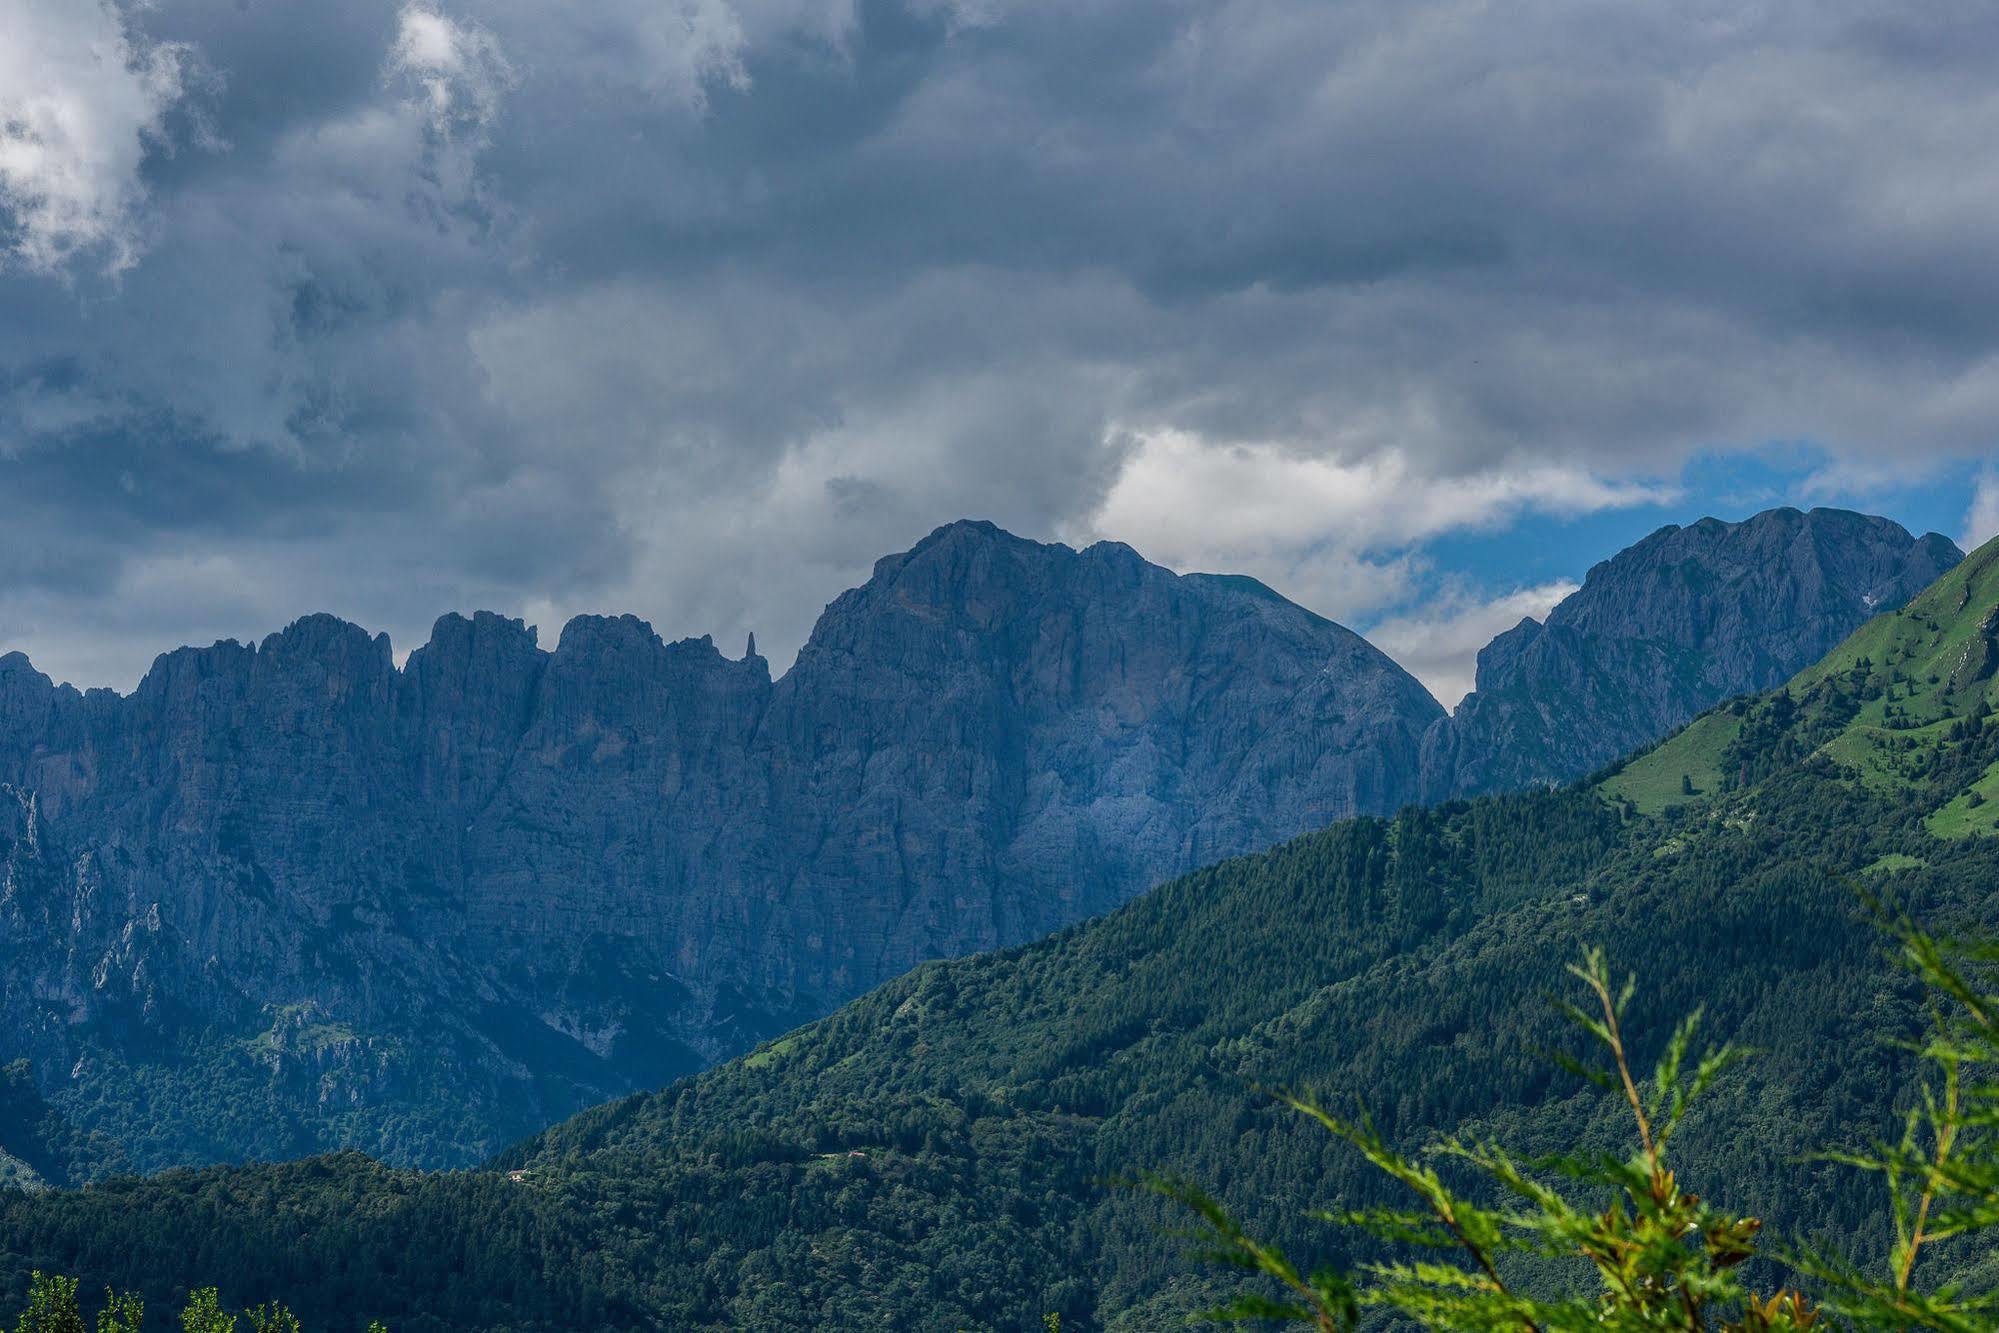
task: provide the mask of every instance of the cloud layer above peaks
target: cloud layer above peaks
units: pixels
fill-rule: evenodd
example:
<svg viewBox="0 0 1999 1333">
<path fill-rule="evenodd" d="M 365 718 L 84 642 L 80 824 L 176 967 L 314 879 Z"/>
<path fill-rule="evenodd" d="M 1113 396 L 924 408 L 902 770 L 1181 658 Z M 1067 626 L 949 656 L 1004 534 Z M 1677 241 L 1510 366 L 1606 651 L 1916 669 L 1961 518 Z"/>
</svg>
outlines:
<svg viewBox="0 0 1999 1333">
<path fill-rule="evenodd" d="M 585 6 L 485 0 L 288 5 L 269 0 L 0 0 L 0 626 L 53 674 L 127 686 L 170 643 L 262 632 L 319 607 L 386 629 L 406 648 L 441 610 L 486 606 L 553 624 L 576 610 L 635 610 L 670 634 L 752 630 L 781 664 L 829 597 L 940 521 L 983 515 L 1031 536 L 1124 539 L 1157 560 L 1256 573 L 1329 614 L 1431 630 L 1417 657 L 1530 603 L 1582 568 L 1439 571 L 1434 545 L 1454 536 L 1626 510 L 1663 522 L 1688 458 L 1809 440 L 1827 466 L 1953 478 L 1999 443 L 1999 269 L 1989 238 L 1999 194 L 1999 12 L 1956 0 L 1887 13 L 1879 5 L 1447 0 L 598 0 Z"/>
</svg>

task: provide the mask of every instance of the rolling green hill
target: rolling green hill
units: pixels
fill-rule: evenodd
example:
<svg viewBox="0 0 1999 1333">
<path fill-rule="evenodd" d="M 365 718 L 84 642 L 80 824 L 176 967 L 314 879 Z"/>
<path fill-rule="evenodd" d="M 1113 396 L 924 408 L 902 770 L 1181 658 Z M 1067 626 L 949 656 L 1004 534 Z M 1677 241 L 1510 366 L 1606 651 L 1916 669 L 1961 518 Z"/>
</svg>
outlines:
<svg viewBox="0 0 1999 1333">
<path fill-rule="evenodd" d="M 1339 1109 L 1363 1105 L 1402 1143 L 1451 1130 L 1494 1130 L 1518 1146 L 1615 1142 L 1615 1117 L 1538 1053 L 1571 1041 L 1547 996 L 1586 941 L 1642 976 L 1631 1030 L 1645 1059 L 1681 1013 L 1704 1004 L 1710 1030 L 1760 1050 L 1685 1130 L 1682 1173 L 1789 1235 L 1878 1250 L 1887 1240 L 1886 1206 L 1871 1184 L 1808 1154 L 1891 1134 L 1908 1054 L 1892 1043 L 1922 1030 L 1923 997 L 1890 963 L 1854 888 L 1861 881 L 1946 928 L 1999 926 L 1999 845 L 1981 793 L 1999 764 L 1999 728 L 1984 721 L 1999 660 L 1999 547 L 1984 548 L 1902 612 L 1875 621 L 1784 691 L 1727 705 L 1589 785 L 1354 821 L 1178 880 L 1107 916 L 1019 949 L 924 967 L 731 1065 L 576 1117 L 473 1173 L 392 1172 L 357 1156 L 164 1176 L 0 1202 L 0 1296 L 16 1295 L 32 1265 L 159 1294 L 211 1279 L 245 1302 L 279 1291 L 313 1324 L 337 1329 L 377 1315 L 398 1329 L 1029 1328 L 1058 1312 L 1067 1328 L 1159 1329 L 1213 1296 L 1215 1279 L 1186 1262 L 1160 1200 L 1106 1182 L 1147 1168 L 1183 1172 L 1213 1187 L 1256 1230 L 1310 1255 L 1340 1240 L 1302 1217 L 1307 1206 L 1356 1206 L 1380 1197 L 1369 1170 L 1256 1089 L 1304 1087 Z"/>
</svg>

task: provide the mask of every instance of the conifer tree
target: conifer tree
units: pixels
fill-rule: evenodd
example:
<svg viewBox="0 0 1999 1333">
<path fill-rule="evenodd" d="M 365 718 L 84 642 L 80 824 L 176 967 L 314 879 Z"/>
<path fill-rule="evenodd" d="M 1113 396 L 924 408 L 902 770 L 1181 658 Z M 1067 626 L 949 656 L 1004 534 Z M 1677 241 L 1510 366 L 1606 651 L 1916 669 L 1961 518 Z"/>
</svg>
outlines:
<svg viewBox="0 0 1999 1333">
<path fill-rule="evenodd" d="M 1761 1225 L 1686 1190 L 1669 1161 L 1670 1146 L 1689 1109 L 1743 1053 L 1727 1044 L 1691 1059 L 1700 1013 L 1680 1023 L 1648 1081 L 1635 1074 L 1622 1023 L 1635 983 L 1614 990 L 1600 950 L 1569 970 L 1583 983 L 1590 1004 L 1562 1007 L 1604 1052 L 1599 1064 L 1556 1058 L 1621 1101 L 1629 1112 L 1636 1149 L 1623 1159 L 1571 1153 L 1526 1163 L 1495 1142 L 1448 1139 L 1418 1159 L 1393 1149 L 1366 1120 L 1336 1117 L 1307 1097 L 1280 1094 L 1282 1100 L 1338 1137 L 1414 1196 L 1416 1207 L 1318 1213 L 1320 1220 L 1369 1233 L 1396 1255 L 1351 1271 L 1304 1271 L 1278 1248 L 1254 1239 L 1222 1205 L 1191 1182 L 1155 1176 L 1146 1183 L 1194 1212 L 1197 1255 L 1262 1280 L 1208 1317 L 1219 1322 L 1272 1321 L 1332 1333 L 1359 1328 L 1372 1311 L 1386 1311 L 1425 1328 L 1525 1333 L 1674 1329 L 1687 1333 L 1796 1333 L 1829 1327 L 1833 1317 L 1856 1329 L 1984 1333 L 1999 1325 L 1999 1293 L 1923 1282 L 1922 1260 L 1944 1241 L 1999 1229 L 1999 1052 L 1999 944 L 1942 944 L 1906 917 L 1884 913 L 1904 966 L 1926 983 L 1933 997 L 1934 1031 L 1917 1049 L 1935 1072 L 1907 1115 L 1899 1140 L 1865 1153 L 1827 1153 L 1827 1159 L 1879 1174 L 1887 1188 L 1895 1233 L 1885 1272 L 1869 1272 L 1841 1256 L 1791 1249 L 1759 1250 Z M 1518 1255 L 1576 1263 L 1578 1278 L 1559 1294 L 1524 1291 L 1507 1278 Z M 1793 1287 L 1758 1293 L 1740 1281 L 1743 1265 L 1757 1256 L 1785 1265 L 1822 1292 L 1815 1301 Z M 1475 1199 L 1447 1182 L 1443 1169 L 1466 1168 L 1486 1187 Z"/>
</svg>

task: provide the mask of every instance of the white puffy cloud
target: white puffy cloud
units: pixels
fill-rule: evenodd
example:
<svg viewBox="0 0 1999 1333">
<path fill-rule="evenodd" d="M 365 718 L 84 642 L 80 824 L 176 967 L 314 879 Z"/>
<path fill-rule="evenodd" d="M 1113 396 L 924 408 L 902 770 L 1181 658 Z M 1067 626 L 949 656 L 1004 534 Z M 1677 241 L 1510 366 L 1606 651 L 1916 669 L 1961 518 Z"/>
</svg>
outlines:
<svg viewBox="0 0 1999 1333">
<path fill-rule="evenodd" d="M 978 275 L 934 275 L 880 300 L 853 300 L 838 308 L 757 282 L 729 281 L 698 287 L 687 300 L 652 285 L 608 286 L 565 300 L 497 311 L 473 334 L 473 347 L 493 409 L 531 435 L 561 435 L 563 470 L 586 480 L 614 476 L 607 521 L 629 537 L 623 568 L 602 584 L 543 597 L 536 615 L 642 607 L 668 635 L 711 633 L 733 645 L 752 629 L 776 669 L 784 670 L 826 601 L 866 576 L 874 561 L 955 517 L 984 517 L 1032 537 L 1053 537 L 1052 515 L 1108 484 L 1120 454 L 1105 442 L 1105 409 L 1125 388 L 1116 373 L 1035 348 L 1030 332 L 1051 298 L 1088 305 L 1098 297 L 1084 290 L 1061 297 L 1025 288 L 989 299 Z M 928 355 L 939 362 L 917 385 L 902 378 L 909 359 Z M 961 318 L 972 301 L 980 301 L 978 321 Z"/>
<path fill-rule="evenodd" d="M 516 86 L 517 74 L 493 35 L 478 25 L 451 19 L 424 0 L 411 0 L 400 13 L 396 38 L 385 61 L 384 78 L 407 91 L 406 107 L 420 112 L 425 131 L 419 161 L 446 208 L 478 201 L 477 156 L 486 146 L 506 95 Z M 378 112 L 358 119 L 392 123 L 393 118 Z"/>
<path fill-rule="evenodd" d="M 143 158 L 160 143 L 165 115 L 183 95 L 193 53 L 181 44 L 148 40 L 134 33 L 113 0 L 5 0 L 0 5 L 0 216 L 8 225 L 0 230 L 12 260 L 32 270 L 52 273 L 82 254 L 114 273 L 133 266 L 140 250 L 143 222 L 137 212 L 147 192 L 139 174 Z"/>
<path fill-rule="evenodd" d="M 1215 442 L 1185 431 L 1160 430 L 1134 436 L 1102 501 L 1078 528 L 1080 536 L 1115 536 L 1174 568 L 1251 573 L 1303 604 L 1330 616 L 1355 618 L 1405 599 L 1414 585 L 1408 551 L 1441 534 L 1493 527 L 1532 512 L 1564 516 L 1659 503 L 1674 494 L 1668 485 L 1608 480 L 1576 466 L 1528 459 L 1460 475 L 1441 474 L 1398 450 L 1381 450 L 1342 460 L 1267 444 Z"/>
<path fill-rule="evenodd" d="M 1496 636 L 1518 625 L 1524 617 L 1542 621 L 1554 606 L 1580 588 L 1574 581 L 1563 580 L 1516 589 L 1495 598 L 1482 599 L 1459 589 L 1447 589 L 1409 611 L 1369 625 L 1366 636 L 1419 679 L 1441 703 L 1453 711 L 1474 686 L 1477 653 Z"/>
<path fill-rule="evenodd" d="M 473 24 L 456 22 L 428 4 L 412 2 L 401 11 L 396 39 L 387 59 L 388 73 L 408 79 L 420 92 L 434 131 L 449 138 L 469 132 L 484 135 L 498 113 L 503 96 L 515 82 L 515 72 L 491 34 Z"/>
<path fill-rule="evenodd" d="M 1973 499 L 1965 519 L 1965 526 L 1960 545 L 1968 552 L 1999 535 L 1999 471 L 1988 467 L 1979 476 L 1975 484 Z"/>
</svg>

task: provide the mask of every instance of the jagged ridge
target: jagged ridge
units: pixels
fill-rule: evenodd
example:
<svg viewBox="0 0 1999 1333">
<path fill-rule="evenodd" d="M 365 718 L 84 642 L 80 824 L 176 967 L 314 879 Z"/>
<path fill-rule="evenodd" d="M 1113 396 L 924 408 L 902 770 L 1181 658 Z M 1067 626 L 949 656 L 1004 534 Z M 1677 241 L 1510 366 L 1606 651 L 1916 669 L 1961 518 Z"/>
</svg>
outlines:
<svg viewBox="0 0 1999 1333">
<path fill-rule="evenodd" d="M 0 907 L 0 1000 L 15 1053 L 75 1074 L 55 1092 L 115 1130 L 143 1163 L 295 1152 L 355 1142 L 400 1159 L 460 1162 L 580 1105 L 687 1072 L 819 1013 L 922 960 L 1018 942 L 1106 908 L 1187 867 L 1406 797 L 1423 729 L 1442 713 L 1416 682 L 1360 638 L 1247 580 L 1176 576 L 1109 542 L 1078 553 L 963 522 L 939 530 L 830 605 L 790 673 L 774 683 L 763 658 L 725 659 L 707 638 L 667 644 L 634 617 L 578 617 L 550 653 L 519 620 L 448 615 L 398 672 L 387 640 L 329 616 L 308 616 L 254 647 L 228 643 L 165 654 L 131 696 L 57 688 L 16 655 L 0 662 L 0 776 L 16 791 Z"/>
</svg>

